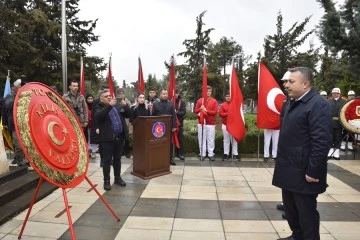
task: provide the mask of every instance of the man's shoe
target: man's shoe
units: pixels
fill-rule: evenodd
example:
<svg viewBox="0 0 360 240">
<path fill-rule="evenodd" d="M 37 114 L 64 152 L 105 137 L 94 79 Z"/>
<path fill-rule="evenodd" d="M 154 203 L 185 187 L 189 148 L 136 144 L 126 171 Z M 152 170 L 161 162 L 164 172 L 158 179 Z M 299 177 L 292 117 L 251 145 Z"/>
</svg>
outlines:
<svg viewBox="0 0 360 240">
<path fill-rule="evenodd" d="M 237 161 L 238 159 L 240 162 L 240 159 L 238 155 L 233 155 L 233 160 Z"/>
<path fill-rule="evenodd" d="M 111 188 L 110 182 L 104 182 L 104 190 L 108 191 L 112 189 Z"/>
<path fill-rule="evenodd" d="M 15 159 L 10 163 L 13 164 L 17 164 L 18 163 L 16 159 Z"/>
<path fill-rule="evenodd" d="M 127 158 L 131 158 L 131 156 L 132 155 L 128 154 L 124 156 Z"/>
<path fill-rule="evenodd" d="M 170 165 L 171 165 L 175 166 L 176 164 L 174 160 L 170 160 Z"/>
<path fill-rule="evenodd" d="M 264 162 L 268 162 L 268 157 L 264 157 Z"/>
<path fill-rule="evenodd" d="M 126 184 L 122 179 L 123 178 L 118 178 L 117 180 L 116 178 L 114 184 L 118 185 L 123 187 L 127 185 Z"/>
<path fill-rule="evenodd" d="M 292 236 L 288 236 L 290 237 L 280 238 L 277 240 L 297 240 Z"/>
<path fill-rule="evenodd" d="M 210 162 L 211 161 L 215 161 L 215 160 L 214 156 L 210 156 L 212 157 L 209 157 Z"/>
<path fill-rule="evenodd" d="M 228 156 L 229 155 L 225 154 L 224 153 L 222 161 L 223 160 L 224 161 L 228 160 Z"/>
<path fill-rule="evenodd" d="M 181 154 L 180 154 L 176 156 L 178 157 L 178 158 L 183 161 L 185 160 L 185 157 Z"/>
<path fill-rule="evenodd" d="M 285 213 L 283 213 L 282 216 L 283 219 L 287 219 Z"/>
<path fill-rule="evenodd" d="M 276 207 L 278 210 L 283 211 L 284 211 L 284 206 L 281 202 L 281 204 L 277 204 Z"/>
</svg>

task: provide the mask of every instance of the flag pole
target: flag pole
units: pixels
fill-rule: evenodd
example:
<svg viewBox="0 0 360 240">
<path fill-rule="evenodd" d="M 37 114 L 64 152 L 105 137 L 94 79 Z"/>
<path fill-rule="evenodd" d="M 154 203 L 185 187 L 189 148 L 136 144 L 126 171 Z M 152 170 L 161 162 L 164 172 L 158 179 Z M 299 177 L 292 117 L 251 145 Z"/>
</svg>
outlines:
<svg viewBox="0 0 360 240">
<path fill-rule="evenodd" d="M 202 153 L 203 153 L 203 149 L 204 133 L 204 127 L 206 119 L 205 121 L 205 118 L 202 124 L 201 142 L 200 153 L 200 161 L 204 161 Z M 203 68 L 207 67 L 206 66 L 206 59 L 204 55 Z M 203 105 L 205 101 L 204 97 L 207 97 L 207 95 L 205 96 L 203 96 Z M 203 77 L 204 79 L 204 76 Z"/>
<path fill-rule="evenodd" d="M 258 134 L 257 138 L 258 136 L 257 152 L 258 153 L 257 156 L 257 161 L 259 164 L 260 154 L 260 130 L 258 127 Z M 258 64 L 258 93 L 259 95 L 259 91 L 260 75 L 260 61 Z"/>
</svg>

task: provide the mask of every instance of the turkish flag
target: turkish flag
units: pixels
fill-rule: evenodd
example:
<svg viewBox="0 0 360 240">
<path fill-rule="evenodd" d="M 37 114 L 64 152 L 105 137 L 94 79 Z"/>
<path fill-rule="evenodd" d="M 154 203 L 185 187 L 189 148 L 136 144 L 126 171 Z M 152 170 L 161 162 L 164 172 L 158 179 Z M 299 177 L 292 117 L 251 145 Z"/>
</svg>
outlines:
<svg viewBox="0 0 360 240">
<path fill-rule="evenodd" d="M 203 77 L 202 84 L 202 105 L 207 106 L 207 68 L 206 59 L 204 55 Z M 205 121 L 206 114 L 207 116 L 206 112 L 201 110 L 199 113 L 199 121 L 201 125 L 205 124 L 204 119 Z"/>
<path fill-rule="evenodd" d="M 280 114 L 282 107 L 283 103 L 286 98 L 275 79 L 265 65 L 261 61 L 259 64 L 258 89 L 258 97 L 257 120 L 257 127 L 264 129 L 280 129 Z"/>
<path fill-rule="evenodd" d="M 85 79 L 84 72 L 83 59 L 81 56 L 81 61 L 80 65 L 81 63 L 80 72 L 80 92 L 84 97 L 85 95 Z"/>
<path fill-rule="evenodd" d="M 172 57 L 170 69 L 170 74 L 168 88 L 168 98 L 173 104 L 174 108 L 175 108 L 176 98 L 176 94 L 175 96 L 176 90 L 175 71 L 175 67 L 174 62 L 175 60 L 173 56 Z M 172 143 L 178 148 L 180 148 L 178 137 L 178 133 L 180 124 L 176 115 L 176 129 L 172 134 Z"/>
<path fill-rule="evenodd" d="M 145 93 L 145 86 L 143 74 L 142 67 L 142 65 L 140 57 L 138 59 L 139 66 L 138 71 L 138 92 L 141 93 Z"/>
<path fill-rule="evenodd" d="M 170 69 L 170 74 L 168 88 L 168 97 L 169 101 L 173 102 L 174 106 L 175 106 L 176 97 L 175 94 L 176 90 L 175 77 L 175 70 L 174 61 L 174 57 L 172 57 L 172 59 Z"/>
<path fill-rule="evenodd" d="M 230 82 L 230 95 L 231 99 L 229 104 L 229 108 L 226 128 L 229 133 L 234 137 L 237 142 L 240 142 L 244 137 L 246 133 L 245 122 L 243 110 L 243 96 L 238 83 L 238 80 L 235 69 L 233 63 L 232 66 L 232 72 Z"/>
<path fill-rule="evenodd" d="M 109 60 L 108 73 L 108 85 L 110 93 L 113 98 L 115 98 L 114 91 L 113 81 L 111 67 L 111 56 Z"/>
</svg>

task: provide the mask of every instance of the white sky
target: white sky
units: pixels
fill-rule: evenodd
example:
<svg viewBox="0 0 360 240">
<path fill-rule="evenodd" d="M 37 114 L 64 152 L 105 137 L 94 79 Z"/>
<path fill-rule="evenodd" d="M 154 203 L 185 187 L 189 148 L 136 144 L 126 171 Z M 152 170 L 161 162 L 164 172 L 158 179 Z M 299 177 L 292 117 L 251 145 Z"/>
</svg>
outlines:
<svg viewBox="0 0 360 240">
<path fill-rule="evenodd" d="M 264 37 L 268 35 L 273 35 L 276 31 L 277 12 L 281 10 L 283 17 L 283 32 L 287 31 L 296 21 L 301 22 L 308 16 L 313 15 L 306 29 L 308 31 L 317 26 L 323 14 L 323 10 L 315 0 L 199 0 L 133 0 L 129 1 L 115 0 L 82 0 L 79 5 L 80 9 L 79 18 L 85 20 L 99 19 L 95 33 L 100 35 L 100 40 L 88 48 L 88 54 L 105 58 L 108 62 L 109 53 L 112 52 L 112 63 L 113 75 L 121 85 L 123 78 L 129 83 L 137 80 L 138 63 L 137 59 L 140 54 L 145 80 L 148 74 L 155 74 L 160 79 L 166 72 L 164 61 L 168 61 L 172 54 L 176 54 L 186 50 L 182 44 L 185 39 L 195 38 L 196 18 L 202 11 L 207 10 L 203 20 L 206 24 L 204 28 L 215 28 L 210 35 L 212 42 L 217 43 L 222 36 L 232 37 L 242 46 L 246 55 L 256 56 L 257 52 L 263 49 Z M 320 43 L 314 34 L 311 40 L 315 43 Z M 177 62 L 181 64 L 184 60 L 177 57 Z"/>
</svg>

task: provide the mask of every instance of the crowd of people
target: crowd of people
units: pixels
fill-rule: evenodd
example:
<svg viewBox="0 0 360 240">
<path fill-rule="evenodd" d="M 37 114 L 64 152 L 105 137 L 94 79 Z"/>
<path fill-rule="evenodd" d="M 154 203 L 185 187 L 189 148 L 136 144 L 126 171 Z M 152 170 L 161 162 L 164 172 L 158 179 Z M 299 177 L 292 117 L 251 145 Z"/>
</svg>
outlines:
<svg viewBox="0 0 360 240">
<path fill-rule="evenodd" d="M 304 67 L 295 67 L 286 72 L 282 79 L 287 98 L 283 104 L 279 120 L 279 125 L 274 129 L 264 129 L 264 159 L 266 163 L 271 156 L 275 161 L 275 166 L 272 184 L 282 189 L 283 204 L 278 207 L 285 211 L 285 215 L 293 234 L 285 239 L 319 239 L 319 214 L 317 210 L 317 196 L 326 191 L 327 159 L 332 158 L 339 160 L 339 149 L 353 149 L 350 134 L 343 129 L 339 121 L 339 112 L 346 101 L 342 98 L 340 89 L 335 87 L 332 91 L 332 97 L 328 99 L 325 91 L 318 93 L 313 86 L 313 75 L 311 69 Z M 100 90 L 98 99 L 90 94 L 83 96 L 79 91 L 79 82 L 72 80 L 69 84 L 69 91 L 62 96 L 72 109 L 84 131 L 88 143 L 98 143 L 104 182 L 104 189 L 108 191 L 112 189 L 110 171 L 113 165 L 114 184 L 121 186 L 126 186 L 125 182 L 121 177 L 121 159 L 123 155 L 130 158 L 129 126 L 140 116 L 154 116 L 171 115 L 171 134 L 177 133 L 179 144 L 175 151 L 176 157 L 181 160 L 185 160 L 183 149 L 183 130 L 186 111 L 186 104 L 177 91 L 175 103 L 168 100 L 168 89 L 161 89 L 158 98 L 155 89 L 149 89 L 147 99 L 145 93 L 138 93 L 133 104 L 126 98 L 124 89 L 120 88 L 116 90 L 114 98 L 108 89 Z M 216 115 L 221 116 L 222 124 L 221 128 L 224 136 L 223 144 L 224 148 L 223 160 L 239 160 L 237 141 L 232 137 L 226 129 L 230 98 L 229 92 L 224 97 L 224 101 L 219 108 L 217 100 L 212 97 L 212 88 L 207 86 L 207 99 L 199 98 L 193 111 L 198 115 L 198 128 L 199 160 L 204 161 L 207 157 L 210 161 L 214 161 Z M 18 79 L 13 84 L 13 92 L 4 99 L 2 107 L 2 123 L 10 131 L 13 138 L 15 150 L 15 157 L 13 163 L 20 166 L 29 165 L 21 149 L 15 133 L 13 114 L 14 100 L 18 89 L 25 83 Z M 176 165 L 174 158 L 173 144 L 171 142 L 169 164 Z M 347 93 L 350 100 L 355 96 L 355 92 L 351 90 Z M 270 141 L 272 146 L 270 151 Z"/>
</svg>

